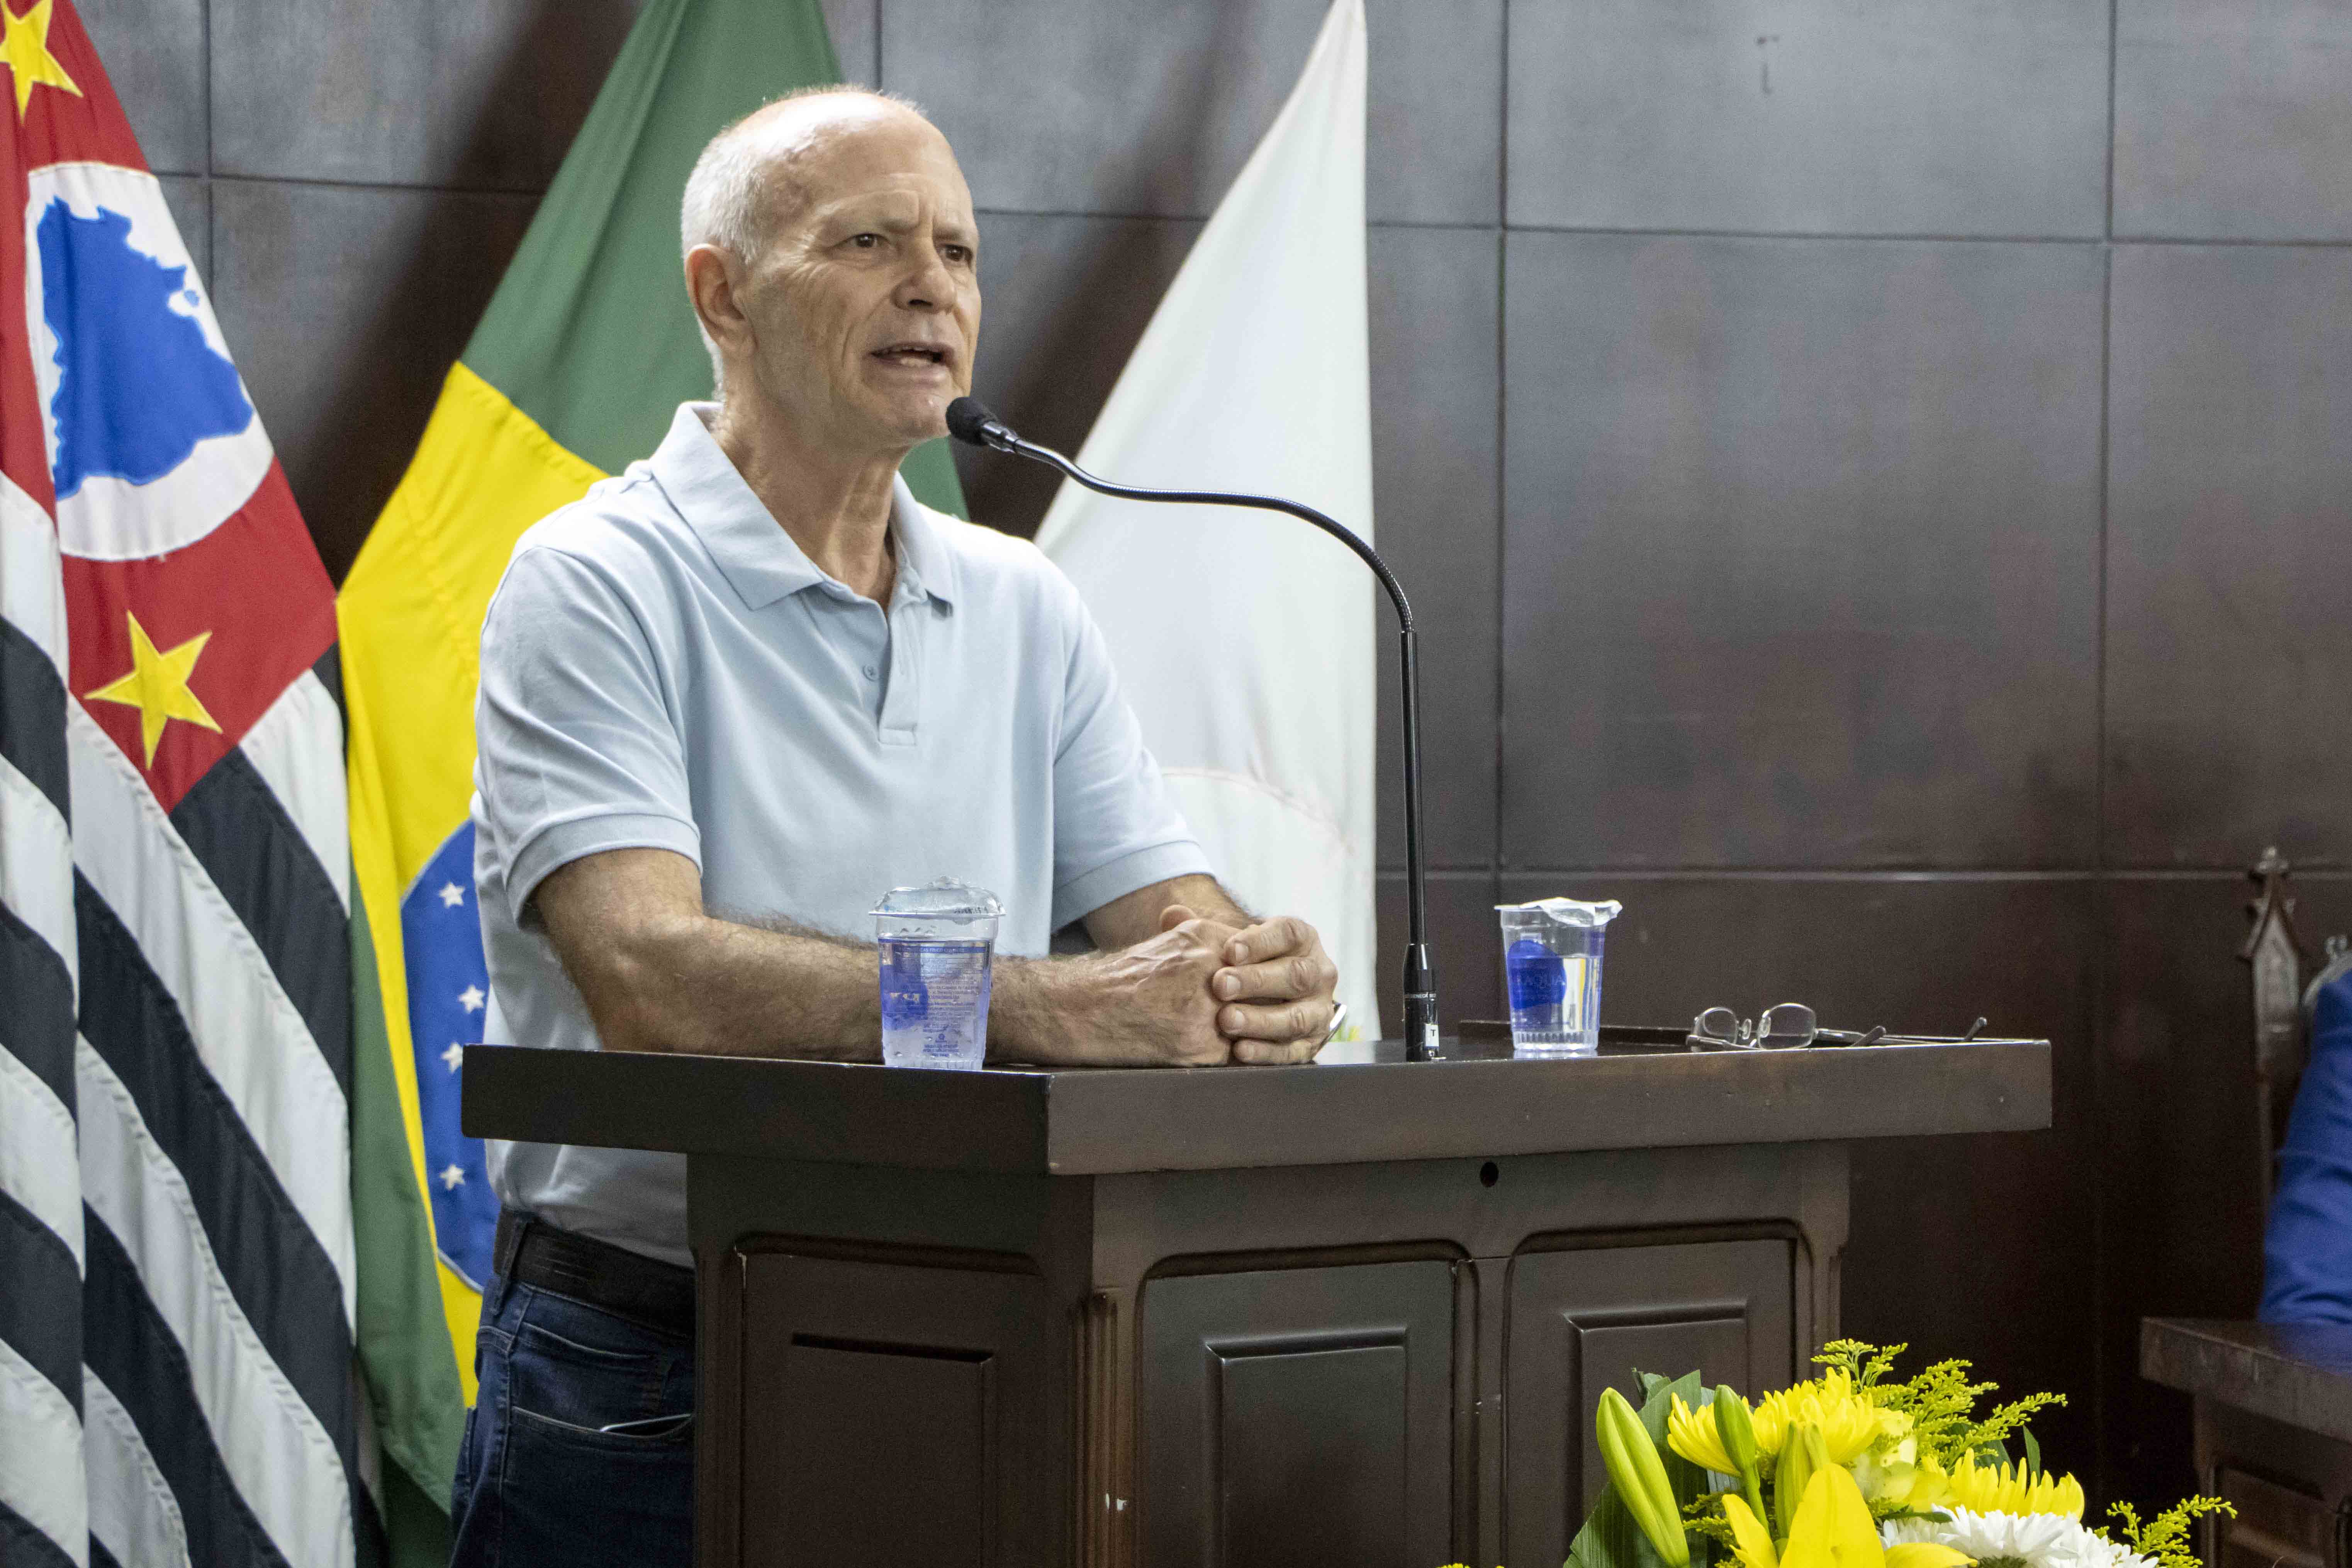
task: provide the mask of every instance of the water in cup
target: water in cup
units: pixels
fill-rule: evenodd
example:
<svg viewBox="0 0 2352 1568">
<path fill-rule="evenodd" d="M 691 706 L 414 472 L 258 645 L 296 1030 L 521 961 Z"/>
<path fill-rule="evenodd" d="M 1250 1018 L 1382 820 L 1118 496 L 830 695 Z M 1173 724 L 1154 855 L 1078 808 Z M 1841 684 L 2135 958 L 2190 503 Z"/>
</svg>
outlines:
<svg viewBox="0 0 2352 1568">
<path fill-rule="evenodd" d="M 888 1066 L 971 1069 L 984 1062 L 994 940 L 1004 909 L 989 891 L 944 877 L 924 886 L 892 889 L 874 909 L 878 949 L 883 1060 Z"/>
<path fill-rule="evenodd" d="M 1584 902 L 1560 897 L 1496 907 L 1501 924 L 1506 984 L 1515 1056 L 1587 1054 L 1597 1050 L 1604 928 L 1622 909 L 1617 901 Z"/>
</svg>

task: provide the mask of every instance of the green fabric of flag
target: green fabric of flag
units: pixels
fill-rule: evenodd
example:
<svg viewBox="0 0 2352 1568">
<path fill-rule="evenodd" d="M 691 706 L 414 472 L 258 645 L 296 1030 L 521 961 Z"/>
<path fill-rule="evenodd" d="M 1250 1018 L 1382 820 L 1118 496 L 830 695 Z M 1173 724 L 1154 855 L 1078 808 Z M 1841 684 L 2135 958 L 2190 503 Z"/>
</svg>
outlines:
<svg viewBox="0 0 2352 1568">
<path fill-rule="evenodd" d="M 462 1433 L 465 1405 L 436 1279 L 434 1241 L 424 1197 L 418 1189 L 385 1025 L 375 956 L 363 900 L 353 899 L 349 930 L 353 977 L 352 1200 L 357 1272 L 357 1352 L 383 1455 L 384 1521 L 393 1568 L 437 1568 L 447 1562 L 451 1543 L 446 1501 Z"/>
</svg>

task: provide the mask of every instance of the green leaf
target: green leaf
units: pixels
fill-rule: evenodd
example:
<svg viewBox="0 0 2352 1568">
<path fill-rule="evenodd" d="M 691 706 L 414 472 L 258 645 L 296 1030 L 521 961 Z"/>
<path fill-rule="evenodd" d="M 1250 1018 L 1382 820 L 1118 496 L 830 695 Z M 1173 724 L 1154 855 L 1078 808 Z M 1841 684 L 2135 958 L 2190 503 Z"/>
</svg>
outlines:
<svg viewBox="0 0 2352 1568">
<path fill-rule="evenodd" d="M 2019 1432 L 2025 1452 L 2025 1464 L 2028 1476 L 2038 1482 L 2043 1473 L 2040 1447 L 2029 1428 L 2021 1427 Z"/>
<path fill-rule="evenodd" d="M 1655 1398 L 1660 1390 L 1669 1387 L 1675 1381 L 1661 1375 L 1643 1372 L 1638 1368 L 1633 1368 L 1633 1375 L 1641 1387 L 1641 1398 L 1644 1405 Z"/>
<path fill-rule="evenodd" d="M 1575 1537 L 1562 1568 L 1664 1568 L 1664 1561 L 1651 1545 L 1612 1484 L 1605 1482 L 1583 1525 Z"/>
<path fill-rule="evenodd" d="M 1640 1411 L 1642 1423 L 1664 1460 L 1667 1479 L 1678 1510 L 1709 1492 L 1706 1471 L 1676 1455 L 1668 1445 L 1667 1436 L 1672 1398 L 1678 1395 L 1685 1405 L 1695 1409 L 1712 1404 L 1713 1393 L 1702 1384 L 1700 1373 L 1695 1370 L 1675 1380 L 1645 1379 L 1645 1401 Z"/>
</svg>

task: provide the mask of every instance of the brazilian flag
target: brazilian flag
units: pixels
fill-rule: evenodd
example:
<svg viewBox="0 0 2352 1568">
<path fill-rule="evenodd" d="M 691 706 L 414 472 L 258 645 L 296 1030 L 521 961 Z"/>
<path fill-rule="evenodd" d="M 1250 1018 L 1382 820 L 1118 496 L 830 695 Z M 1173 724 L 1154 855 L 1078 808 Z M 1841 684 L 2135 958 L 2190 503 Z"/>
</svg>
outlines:
<svg viewBox="0 0 2352 1568">
<path fill-rule="evenodd" d="M 354 1163 L 373 1179 L 376 1203 L 359 1221 L 362 1271 L 389 1284 L 370 1352 L 378 1387 L 395 1391 L 376 1414 L 387 1453 L 436 1500 L 446 1496 L 473 1376 L 471 1350 L 497 1214 L 479 1144 L 458 1131 L 461 1047 L 479 1039 L 488 981 L 475 903 L 469 806 L 479 631 L 489 597 L 522 531 L 658 445 L 679 402 L 711 395 L 710 368 L 684 292 L 677 235 L 683 183 L 703 145 L 722 126 L 782 93 L 839 80 L 838 64 L 815 0 L 653 0 L 642 13 L 461 360 L 452 367 L 413 461 L 350 572 L 339 605 L 349 737 L 349 773 L 362 1056 L 390 1079 L 383 1101 L 399 1110 L 362 1128 Z M 927 504 L 963 516 L 963 502 L 943 443 L 910 456 L 905 476 Z"/>
</svg>

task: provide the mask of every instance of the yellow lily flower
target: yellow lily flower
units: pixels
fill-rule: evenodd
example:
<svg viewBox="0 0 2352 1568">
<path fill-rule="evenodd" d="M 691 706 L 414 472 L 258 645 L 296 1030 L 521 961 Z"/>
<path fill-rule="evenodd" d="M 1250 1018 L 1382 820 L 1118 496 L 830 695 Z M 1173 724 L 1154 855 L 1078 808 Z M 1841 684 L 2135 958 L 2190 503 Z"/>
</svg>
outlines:
<svg viewBox="0 0 2352 1568">
<path fill-rule="evenodd" d="M 1743 1568 L 1958 1568 L 1973 1560 L 1948 1547 L 1928 1543 L 1906 1543 L 1889 1548 L 1882 1546 L 1875 1523 L 1853 1478 L 1844 1469 L 1833 1467 L 1818 1469 L 1807 1484 L 1784 1548 L 1776 1549 L 1769 1530 L 1736 1494 L 1724 1496 L 1725 1513 L 1734 1536 L 1734 1551 Z"/>
<path fill-rule="evenodd" d="M 1743 1568 L 1779 1568 L 1778 1556 L 1769 1530 L 1739 1497 L 1727 1494 L 1724 1503 L 1726 1517 L 1733 1533 L 1735 1552 Z"/>
<path fill-rule="evenodd" d="M 1881 1408 L 1854 1388 L 1850 1374 L 1834 1367 L 1824 1376 L 1765 1396 L 1754 1410 L 1753 1424 L 1759 1454 L 1777 1455 L 1792 1426 L 1811 1425 L 1821 1430 L 1832 1466 L 1850 1465 L 1887 1432 Z"/>
<path fill-rule="evenodd" d="M 1711 1407 L 1702 1406 L 1696 1411 L 1685 1405 L 1678 1395 L 1672 1395 L 1667 1425 L 1669 1447 L 1681 1458 L 1706 1469 L 1736 1478 L 1741 1473 L 1722 1444 Z"/>
<path fill-rule="evenodd" d="M 2080 1483 L 2071 1475 L 2054 1478 L 2045 1471 L 2039 1479 L 2029 1478 L 2021 1465 L 1979 1466 L 1972 1456 L 1964 1457 L 1952 1472 L 1945 1501 L 1978 1513 L 2057 1514 L 2079 1521 L 2085 1505 Z"/>
</svg>

